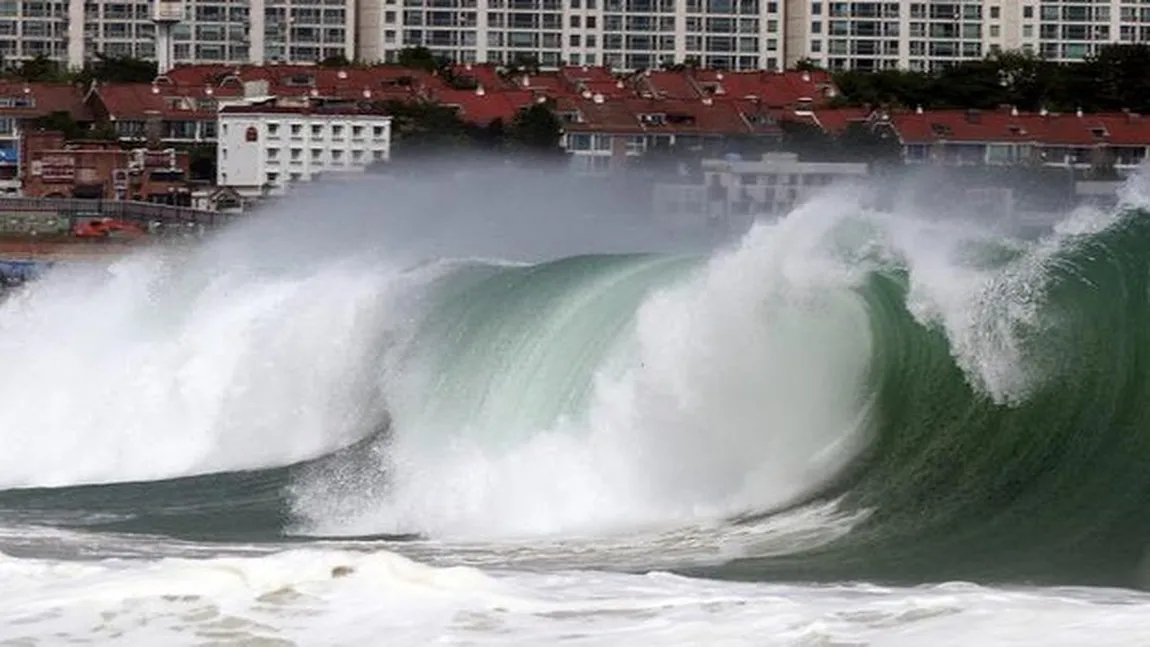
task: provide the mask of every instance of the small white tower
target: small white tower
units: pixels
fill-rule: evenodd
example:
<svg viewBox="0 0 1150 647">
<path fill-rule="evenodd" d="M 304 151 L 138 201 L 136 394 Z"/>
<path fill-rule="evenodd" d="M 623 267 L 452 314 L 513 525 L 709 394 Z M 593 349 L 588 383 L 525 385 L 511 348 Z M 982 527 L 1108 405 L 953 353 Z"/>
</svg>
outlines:
<svg viewBox="0 0 1150 647">
<path fill-rule="evenodd" d="M 173 27 L 178 23 L 184 20 L 185 8 L 183 0 L 152 0 L 152 20 L 155 26 L 157 73 L 163 74 L 169 71 L 173 66 L 172 35 Z"/>
</svg>

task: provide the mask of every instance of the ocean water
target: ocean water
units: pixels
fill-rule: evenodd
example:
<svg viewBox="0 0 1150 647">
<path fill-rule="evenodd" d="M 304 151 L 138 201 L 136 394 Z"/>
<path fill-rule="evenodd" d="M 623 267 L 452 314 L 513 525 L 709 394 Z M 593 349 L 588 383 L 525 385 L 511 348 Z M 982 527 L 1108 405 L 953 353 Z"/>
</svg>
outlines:
<svg viewBox="0 0 1150 647">
<path fill-rule="evenodd" d="M 445 235 L 473 241 L 480 222 L 501 232 L 523 231 L 473 203 L 463 234 L 430 217 L 459 207 L 397 191 L 366 212 L 409 211 L 403 227 L 335 212 L 325 230 L 284 226 L 320 212 L 306 201 L 229 230 L 195 249 L 146 251 L 98 265 L 59 267 L 4 299 L 0 312 L 0 645 L 220 645 L 1132 645 L 1149 635 L 1150 478 L 1150 183 L 1138 175 L 1127 182 L 1117 209 L 1054 214 L 1042 236 L 1019 238 L 979 219 L 869 209 L 862 188 L 832 189 L 789 214 L 717 247 L 628 250 L 588 243 L 531 255 L 502 253 L 498 245 L 439 246 Z M 536 236 L 573 239 L 590 224 L 570 221 Z M 523 235 L 510 247 L 539 250 L 538 241 Z"/>
</svg>

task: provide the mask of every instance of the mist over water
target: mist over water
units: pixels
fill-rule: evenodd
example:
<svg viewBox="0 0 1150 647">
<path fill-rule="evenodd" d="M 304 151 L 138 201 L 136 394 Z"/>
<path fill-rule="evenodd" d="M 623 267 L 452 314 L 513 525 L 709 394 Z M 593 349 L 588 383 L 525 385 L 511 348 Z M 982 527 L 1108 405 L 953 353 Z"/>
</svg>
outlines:
<svg viewBox="0 0 1150 647">
<path fill-rule="evenodd" d="M 527 258 L 609 246 L 614 235 L 574 205 L 550 201 L 564 181 L 525 173 L 470 171 L 425 180 L 374 178 L 312 187 L 195 248 L 146 250 L 120 259 L 61 268 L 0 306 L 0 430 L 6 450 L 0 457 L 0 486 L 17 487 L 160 479 L 200 473 L 281 465 L 322 455 L 379 430 L 385 420 L 378 380 L 389 333 L 411 315 L 411 286 L 435 270 L 418 265 L 453 257 Z M 617 217 L 615 245 L 658 244 L 657 236 L 627 236 L 627 218 Z"/>
<path fill-rule="evenodd" d="M 370 177 L 314 185 L 193 247 L 150 249 L 104 263 L 60 268 L 0 303 L 0 521 L 1 600 L 23 596 L 47 607 L 137 613 L 131 596 L 192 596 L 168 610 L 176 634 L 198 613 L 240 614 L 249 639 L 263 622 L 283 622 L 285 635 L 307 636 L 315 627 L 286 623 L 307 608 L 328 619 L 355 597 L 421 601 L 404 610 L 454 636 L 488 635 L 452 613 L 549 641 L 580 618 L 607 632 L 614 613 L 714 624 L 704 600 L 725 596 L 724 618 L 741 617 L 737 602 L 753 600 L 758 618 L 803 618 L 769 628 L 781 643 L 882 636 L 889 627 L 939 627 L 989 603 L 985 589 L 889 589 L 845 582 L 937 583 L 950 580 L 1139 587 L 1150 526 L 1140 513 L 1150 495 L 1146 360 L 1150 232 L 1146 176 L 1131 178 L 1116 209 L 1084 208 L 1011 223 L 957 204 L 933 205 L 923 176 L 829 188 L 783 217 L 765 218 L 748 231 L 660 218 L 600 197 L 576 177 L 489 165 L 481 160 L 407 176 Z M 570 580 L 512 576 L 519 589 L 480 571 L 433 568 L 390 553 L 393 549 L 433 564 L 563 569 Z M 835 583 L 829 588 L 728 583 L 666 575 L 597 575 L 581 571 L 670 569 L 706 578 Z M 1092 619 L 1107 614 L 1108 597 L 1048 591 Z M 1043 590 L 1002 594 L 1021 610 L 1041 607 Z M 431 640 L 409 623 L 405 641 Z M 945 644 L 923 629 L 922 641 Z"/>
</svg>

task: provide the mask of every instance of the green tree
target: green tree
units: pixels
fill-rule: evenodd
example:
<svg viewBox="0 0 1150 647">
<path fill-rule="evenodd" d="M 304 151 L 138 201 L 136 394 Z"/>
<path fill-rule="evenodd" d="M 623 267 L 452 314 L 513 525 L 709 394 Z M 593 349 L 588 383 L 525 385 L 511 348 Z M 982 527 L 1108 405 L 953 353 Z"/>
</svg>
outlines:
<svg viewBox="0 0 1150 647">
<path fill-rule="evenodd" d="M 1100 48 L 1094 56 L 1082 61 L 1062 63 L 1044 60 L 1027 53 L 1013 52 L 998 53 L 981 60 L 964 61 L 932 73 L 891 70 L 868 72 L 854 70 L 835 73 L 834 77 L 841 94 L 836 99 L 837 105 L 878 106 L 968 109 L 986 109 L 1008 104 L 1029 112 L 1045 108 L 1057 111 L 1069 111 L 1080 108 L 1086 111 L 1114 111 L 1128 109 L 1141 113 L 1150 112 L 1150 44 L 1115 44 Z"/>
<path fill-rule="evenodd" d="M 518 76 L 523 73 L 534 74 L 538 74 L 540 70 L 540 64 L 538 59 L 535 55 L 531 54 L 520 53 L 515 55 L 512 61 L 509 62 L 504 71 L 505 76 L 510 77 Z"/>
<path fill-rule="evenodd" d="M 778 122 L 784 136 L 780 142 L 782 150 L 795 152 L 799 155 L 800 159 L 812 161 L 838 161 L 841 155 L 834 137 L 827 133 L 819 127 L 806 121 L 797 121 L 786 120 Z"/>
<path fill-rule="evenodd" d="M 73 76 L 73 80 L 86 85 L 92 81 L 116 83 L 150 83 L 157 77 L 157 66 L 155 62 L 141 60 L 129 57 L 109 56 L 97 53 L 93 60 L 87 62 L 81 70 Z"/>
<path fill-rule="evenodd" d="M 61 132 L 67 140 L 85 139 L 89 134 L 86 128 L 77 122 L 68 111 L 56 111 L 44 116 L 37 118 L 32 121 L 33 128 L 39 130 Z"/>
<path fill-rule="evenodd" d="M 1081 87 L 1089 84 L 1091 91 L 1085 96 L 1091 99 L 1086 105 L 1108 110 L 1120 110 L 1124 108 L 1143 114 L 1150 112 L 1150 45 L 1139 43 L 1111 45 L 1102 48 L 1082 64 L 1081 77 L 1078 82 Z"/>
<path fill-rule="evenodd" d="M 991 109 L 1005 103 L 1011 103 L 1011 98 L 1002 83 L 999 64 L 991 58 L 982 60 L 966 61 L 946 67 L 937 73 L 932 80 L 933 94 L 944 105 L 968 108 Z"/>
<path fill-rule="evenodd" d="M 520 149 L 532 155 L 545 157 L 559 155 L 563 153 L 560 143 L 562 135 L 562 124 L 546 103 L 535 103 L 530 106 L 519 110 L 512 121 L 508 134 L 510 140 Z"/>
<path fill-rule="evenodd" d="M 317 65 L 321 67 L 338 68 L 352 67 L 355 63 L 342 54 L 338 54 L 336 55 L 329 56 L 319 61 Z"/>
<path fill-rule="evenodd" d="M 810 58 L 804 57 L 795 62 L 793 69 L 797 71 L 821 71 L 824 69 Z"/>
<path fill-rule="evenodd" d="M 499 151 L 504 148 L 507 138 L 506 126 L 501 118 L 496 118 L 475 133 L 475 140 L 480 147 L 490 151 Z"/>
<path fill-rule="evenodd" d="M 837 138 L 837 147 L 844 160 L 868 163 L 874 167 L 883 168 L 901 165 L 902 147 L 895 135 L 890 129 L 876 130 L 862 122 L 851 122 Z"/>
<path fill-rule="evenodd" d="M 42 55 L 38 55 L 34 58 L 22 61 L 7 69 L 7 75 L 26 82 L 66 82 L 70 80 L 66 70 L 61 64 Z"/>
<path fill-rule="evenodd" d="M 406 47 L 399 51 L 396 59 L 399 66 L 403 67 L 431 72 L 439 70 L 443 65 L 442 61 L 433 54 L 430 49 L 423 46 Z"/>
<path fill-rule="evenodd" d="M 400 159 L 427 155 L 454 149 L 470 147 L 473 142 L 474 127 L 464 122 L 453 108 L 429 102 L 386 101 L 377 106 L 393 116 L 394 152 L 396 157 Z"/>
<path fill-rule="evenodd" d="M 217 173 L 217 146 L 212 144 L 197 144 L 182 148 L 188 153 L 189 161 L 189 179 L 194 180 L 215 181 Z"/>
</svg>

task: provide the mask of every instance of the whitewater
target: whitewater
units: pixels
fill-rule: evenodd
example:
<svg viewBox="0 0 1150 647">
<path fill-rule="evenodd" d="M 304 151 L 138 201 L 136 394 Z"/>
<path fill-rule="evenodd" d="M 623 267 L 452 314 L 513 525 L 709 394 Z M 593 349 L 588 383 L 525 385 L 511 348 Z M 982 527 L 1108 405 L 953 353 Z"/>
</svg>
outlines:
<svg viewBox="0 0 1150 647">
<path fill-rule="evenodd" d="M 219 645 L 928 645 L 1130 645 L 1150 634 L 1150 515 L 1150 176 L 1140 172 L 1124 183 L 1118 207 L 1049 215 L 1037 236 L 970 212 L 891 197 L 892 186 L 832 186 L 788 214 L 739 231 L 591 209 L 567 179 L 486 168 L 459 173 L 450 181 L 385 178 L 313 189 L 190 247 L 149 249 L 106 262 L 60 267 L 0 301 L 0 644 Z"/>
</svg>

